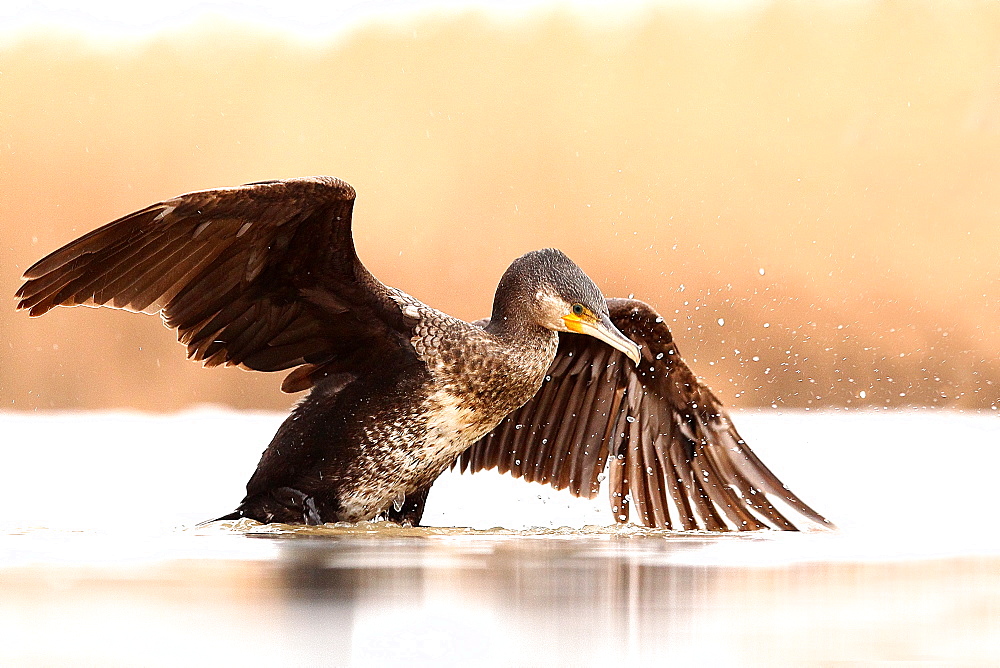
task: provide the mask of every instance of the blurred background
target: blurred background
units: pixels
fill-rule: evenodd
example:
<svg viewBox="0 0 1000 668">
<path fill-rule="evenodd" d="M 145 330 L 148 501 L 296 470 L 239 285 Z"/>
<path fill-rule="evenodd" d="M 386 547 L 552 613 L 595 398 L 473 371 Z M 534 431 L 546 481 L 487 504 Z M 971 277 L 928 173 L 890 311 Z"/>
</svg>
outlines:
<svg viewBox="0 0 1000 668">
<path fill-rule="evenodd" d="M 111 35 L 61 27 L 31 27 L 0 33 L 0 289 L 9 298 L 0 312 L 0 405 L 4 410 L 128 408 L 166 412 L 205 402 L 242 408 L 284 409 L 297 398 L 278 392 L 281 376 L 198 367 L 157 318 L 103 309 L 58 309 L 36 320 L 14 310 L 13 294 L 27 265 L 74 238 L 128 212 L 185 191 L 318 173 L 342 177 L 358 189 L 354 230 L 361 259 L 383 281 L 464 319 L 487 316 L 497 280 L 512 258 L 538 247 L 559 246 L 581 265 L 610 297 L 634 294 L 662 312 L 688 362 L 728 405 L 737 407 L 842 408 L 921 406 L 996 411 L 1000 396 L 1000 4 L 874 1 L 632 4 L 623 12 L 606 5 L 534 5 L 511 12 L 462 3 L 354 18 L 319 35 L 207 14 L 152 30 Z"/>
</svg>

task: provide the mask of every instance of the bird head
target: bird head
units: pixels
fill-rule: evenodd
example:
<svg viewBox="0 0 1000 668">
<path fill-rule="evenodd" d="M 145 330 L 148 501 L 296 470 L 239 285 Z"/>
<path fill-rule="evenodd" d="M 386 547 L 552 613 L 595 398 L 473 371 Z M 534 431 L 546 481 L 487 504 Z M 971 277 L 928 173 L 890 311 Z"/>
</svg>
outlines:
<svg viewBox="0 0 1000 668">
<path fill-rule="evenodd" d="M 505 314 L 495 312 L 497 305 L 504 301 L 518 300 L 527 307 L 529 319 L 538 325 L 557 332 L 569 332 L 589 335 L 619 350 L 638 364 L 641 355 L 637 344 L 620 332 L 610 319 L 606 299 L 593 281 L 564 253 L 556 249 L 543 249 L 525 254 L 513 262 L 504 275 L 498 288 L 494 319 Z"/>
</svg>

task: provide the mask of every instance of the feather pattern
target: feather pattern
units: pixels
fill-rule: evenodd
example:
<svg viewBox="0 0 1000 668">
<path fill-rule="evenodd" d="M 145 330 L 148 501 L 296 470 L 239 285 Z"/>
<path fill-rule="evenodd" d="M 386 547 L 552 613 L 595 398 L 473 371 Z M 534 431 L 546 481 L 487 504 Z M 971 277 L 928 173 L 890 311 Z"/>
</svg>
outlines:
<svg viewBox="0 0 1000 668">
<path fill-rule="evenodd" d="M 298 375 L 289 386 L 298 391 L 310 388 L 314 379 L 343 368 L 357 354 L 375 359 L 390 359 L 411 353 L 406 343 L 413 330 L 403 320 L 387 289 L 362 266 L 356 255 L 350 228 L 355 192 L 347 183 L 330 177 L 315 177 L 193 192 L 148 207 L 114 221 L 62 247 L 30 267 L 24 274 L 26 281 L 18 291 L 19 306 L 35 317 L 57 306 L 85 304 L 161 314 L 167 326 L 175 328 L 190 357 L 207 365 L 235 365 L 262 371 L 279 371 L 320 359 L 333 367 Z"/>
</svg>

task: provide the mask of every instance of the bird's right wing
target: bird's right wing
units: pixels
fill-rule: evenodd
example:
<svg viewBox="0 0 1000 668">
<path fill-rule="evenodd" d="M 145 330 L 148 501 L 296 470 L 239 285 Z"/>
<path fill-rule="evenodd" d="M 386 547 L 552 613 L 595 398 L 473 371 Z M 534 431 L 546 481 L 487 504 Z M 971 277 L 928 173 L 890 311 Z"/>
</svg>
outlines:
<svg viewBox="0 0 1000 668">
<path fill-rule="evenodd" d="M 687 530 L 739 531 L 769 528 L 786 530 L 833 526 L 787 489 L 744 443 L 717 398 L 699 382 L 680 357 L 667 326 L 652 308 L 637 300 L 608 299 L 611 320 L 619 330 L 641 346 L 643 360 L 635 366 L 621 353 L 591 337 L 561 333 L 559 351 L 539 392 L 461 456 L 458 464 L 464 472 L 495 468 L 502 472 L 569 491 L 576 496 L 594 497 L 605 469 L 612 509 L 617 522 L 626 522 L 633 507 L 640 522 L 647 526 Z"/>
<path fill-rule="evenodd" d="M 329 176 L 266 182 L 189 193 L 150 206 L 112 222 L 64 246 L 32 265 L 24 274 L 26 281 L 17 292 L 20 307 L 36 317 L 56 306 L 106 306 L 161 315 L 168 326 L 178 329 L 178 339 L 187 346 L 188 356 L 209 366 L 225 364 L 263 371 L 276 371 L 297 367 L 282 387 L 290 392 L 308 388 L 322 375 L 348 369 L 360 357 L 387 359 L 408 347 L 407 324 L 389 291 L 364 268 L 356 254 L 350 227 L 355 192 L 349 184 Z"/>
</svg>

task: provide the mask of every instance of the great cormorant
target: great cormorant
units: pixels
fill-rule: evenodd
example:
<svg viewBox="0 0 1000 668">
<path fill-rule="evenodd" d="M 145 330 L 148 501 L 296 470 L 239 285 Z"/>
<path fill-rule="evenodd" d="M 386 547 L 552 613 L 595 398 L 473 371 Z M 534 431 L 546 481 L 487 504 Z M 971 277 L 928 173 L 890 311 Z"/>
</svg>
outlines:
<svg viewBox="0 0 1000 668">
<path fill-rule="evenodd" d="M 605 469 L 614 518 L 623 523 L 631 516 L 650 527 L 717 530 L 792 529 L 830 524 L 786 488 L 744 444 L 716 397 L 696 379 L 680 357 L 664 320 L 643 301 L 604 298 L 595 284 L 562 252 L 548 248 L 516 258 L 500 279 L 490 319 L 467 324 L 378 281 L 357 259 L 351 229 L 355 189 L 339 179 L 317 176 L 193 192 L 146 207 L 90 232 L 38 261 L 25 272 L 18 303 L 35 317 L 56 306 L 99 305 L 161 315 L 196 361 L 263 371 L 292 370 L 281 386 L 288 393 L 312 389 L 279 428 L 247 485 L 247 495 L 229 518 L 310 524 L 383 518 L 418 525 L 430 485 L 452 464 L 468 472 L 492 468 L 589 498 L 596 494 Z"/>
</svg>

